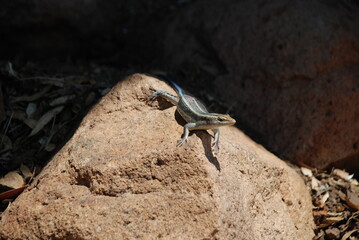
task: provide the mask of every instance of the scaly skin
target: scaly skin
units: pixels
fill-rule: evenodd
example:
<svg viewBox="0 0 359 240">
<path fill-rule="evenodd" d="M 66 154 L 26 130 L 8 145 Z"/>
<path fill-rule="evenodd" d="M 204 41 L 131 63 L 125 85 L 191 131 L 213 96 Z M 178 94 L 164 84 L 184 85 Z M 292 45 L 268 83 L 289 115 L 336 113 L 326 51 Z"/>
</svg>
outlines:
<svg viewBox="0 0 359 240">
<path fill-rule="evenodd" d="M 189 131 L 194 130 L 212 130 L 214 133 L 214 141 L 213 145 L 215 152 L 219 152 L 219 136 L 220 134 L 219 127 L 233 125 L 237 122 L 227 114 L 209 113 L 205 106 L 197 99 L 193 96 L 184 92 L 177 84 L 167 78 L 171 83 L 174 87 L 178 95 L 179 96 L 174 96 L 165 91 L 159 90 L 151 94 L 148 98 L 152 100 L 158 97 L 162 97 L 171 103 L 177 106 L 177 110 L 187 123 L 184 127 L 184 133 L 182 139 L 178 141 L 177 147 L 188 141 Z"/>
</svg>

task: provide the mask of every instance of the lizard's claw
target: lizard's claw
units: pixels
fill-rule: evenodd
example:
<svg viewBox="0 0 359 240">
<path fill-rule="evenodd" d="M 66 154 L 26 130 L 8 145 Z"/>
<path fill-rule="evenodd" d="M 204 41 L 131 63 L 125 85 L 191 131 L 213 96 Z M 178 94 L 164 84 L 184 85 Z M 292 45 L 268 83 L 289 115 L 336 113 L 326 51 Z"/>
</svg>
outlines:
<svg viewBox="0 0 359 240">
<path fill-rule="evenodd" d="M 158 95 L 158 93 L 157 92 L 153 92 L 153 93 L 149 95 L 147 99 L 149 100 L 147 101 L 153 101 Z"/>
<path fill-rule="evenodd" d="M 212 147 L 215 154 L 216 152 L 216 155 L 219 151 L 219 141 L 216 141 L 212 143 Z"/>
<path fill-rule="evenodd" d="M 187 138 L 183 138 L 177 142 L 177 147 L 180 146 L 185 142 L 186 142 L 187 144 L 188 140 Z"/>
</svg>

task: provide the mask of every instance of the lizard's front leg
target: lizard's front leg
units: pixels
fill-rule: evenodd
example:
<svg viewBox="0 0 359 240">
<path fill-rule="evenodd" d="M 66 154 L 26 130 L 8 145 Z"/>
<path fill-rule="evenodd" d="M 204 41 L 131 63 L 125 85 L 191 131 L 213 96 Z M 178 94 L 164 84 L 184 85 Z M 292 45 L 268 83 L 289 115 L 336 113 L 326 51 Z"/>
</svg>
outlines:
<svg viewBox="0 0 359 240">
<path fill-rule="evenodd" d="M 220 132 L 218 128 L 216 129 L 212 129 L 212 130 L 214 133 L 214 141 L 212 146 L 214 147 L 214 151 L 217 152 L 219 151 L 219 140 Z"/>
<path fill-rule="evenodd" d="M 152 94 L 148 96 L 149 100 L 152 100 L 158 97 L 161 97 L 165 99 L 169 102 L 173 104 L 173 105 L 177 105 L 177 104 L 179 100 L 179 98 L 165 91 L 161 90 L 158 90 L 152 93 Z"/>
<path fill-rule="evenodd" d="M 184 131 L 182 139 L 178 141 L 177 146 L 181 146 L 186 140 L 186 142 L 188 141 L 189 131 L 196 127 L 196 123 L 188 123 L 184 125 Z"/>
</svg>

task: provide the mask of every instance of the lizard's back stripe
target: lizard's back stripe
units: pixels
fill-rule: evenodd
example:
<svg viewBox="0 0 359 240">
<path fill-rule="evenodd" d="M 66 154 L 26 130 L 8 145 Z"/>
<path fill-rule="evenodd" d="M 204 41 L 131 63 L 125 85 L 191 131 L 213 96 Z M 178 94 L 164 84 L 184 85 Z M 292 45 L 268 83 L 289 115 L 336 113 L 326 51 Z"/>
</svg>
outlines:
<svg viewBox="0 0 359 240">
<path fill-rule="evenodd" d="M 204 113 L 208 113 L 208 111 L 204 104 L 197 99 L 191 96 L 187 95 L 185 95 L 185 100 L 189 105 L 194 112 Z"/>
</svg>

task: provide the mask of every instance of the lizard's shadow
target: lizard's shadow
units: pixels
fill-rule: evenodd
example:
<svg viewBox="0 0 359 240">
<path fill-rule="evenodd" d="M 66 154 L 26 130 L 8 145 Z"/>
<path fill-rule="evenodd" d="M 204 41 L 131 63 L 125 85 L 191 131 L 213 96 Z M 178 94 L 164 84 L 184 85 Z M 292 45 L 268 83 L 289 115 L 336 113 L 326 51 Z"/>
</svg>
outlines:
<svg viewBox="0 0 359 240">
<path fill-rule="evenodd" d="M 220 165 L 217 159 L 213 154 L 211 146 L 211 141 L 212 137 L 207 131 L 199 130 L 194 130 L 196 131 L 191 131 L 190 134 L 191 135 L 195 132 L 196 136 L 200 138 L 202 142 L 204 148 L 205 154 L 209 162 L 210 162 L 215 166 L 218 171 L 221 171 Z M 163 99 L 160 98 L 155 100 L 159 101 L 158 102 L 159 108 L 160 110 L 164 110 L 175 106 Z M 178 124 L 182 125 L 183 127 L 186 123 L 186 122 L 178 112 L 179 111 L 175 111 L 174 117 Z"/>
<path fill-rule="evenodd" d="M 207 131 L 201 130 L 194 130 L 196 131 L 191 131 L 190 134 L 191 136 L 194 132 L 196 135 L 196 136 L 200 138 L 204 148 L 206 158 L 207 156 L 208 161 L 212 163 L 216 168 L 219 172 L 221 170 L 220 165 L 217 159 L 213 154 L 211 146 L 211 141 L 212 137 Z M 178 123 L 183 126 L 187 123 L 186 122 L 176 110 L 175 114 L 175 118 Z"/>
<path fill-rule="evenodd" d="M 165 110 L 172 107 L 177 107 L 175 106 L 166 100 L 161 98 L 156 98 L 156 100 L 158 103 L 158 109 L 161 110 Z M 177 111 L 175 112 L 179 115 L 177 112 Z M 184 121 L 183 118 L 182 120 Z"/>
<path fill-rule="evenodd" d="M 208 132 L 203 130 L 198 130 L 200 131 L 195 131 L 195 134 L 201 139 L 205 152 L 205 156 L 207 157 L 208 161 L 212 163 L 216 168 L 219 171 L 221 171 L 221 168 L 219 163 L 217 159 L 218 158 L 214 156 L 212 151 L 211 142 L 212 137 Z"/>
</svg>

